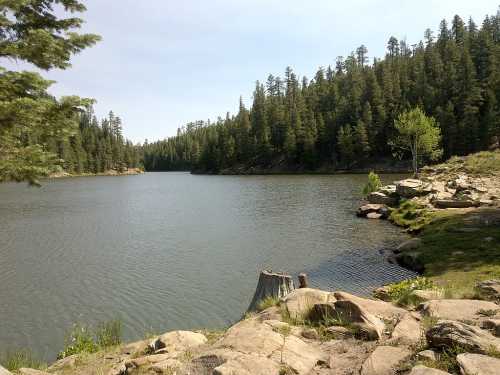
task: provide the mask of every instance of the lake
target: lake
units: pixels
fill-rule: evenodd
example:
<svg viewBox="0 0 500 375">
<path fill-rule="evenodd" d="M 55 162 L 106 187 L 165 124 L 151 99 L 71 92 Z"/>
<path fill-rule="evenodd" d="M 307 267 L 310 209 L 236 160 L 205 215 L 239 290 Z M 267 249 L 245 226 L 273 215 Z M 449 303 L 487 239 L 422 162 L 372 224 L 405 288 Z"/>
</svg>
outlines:
<svg viewBox="0 0 500 375">
<path fill-rule="evenodd" d="M 412 276 L 411 272 L 385 262 L 380 250 L 390 248 L 407 237 L 401 230 L 383 221 L 360 219 L 355 216 L 366 175 L 284 176 L 205 176 L 186 173 L 148 173 L 139 176 L 73 178 L 45 181 L 42 188 L 30 188 L 23 184 L 0 184 L 0 352 L 17 348 L 30 348 L 41 357 L 51 360 L 63 346 L 67 334 L 75 322 L 92 324 L 116 318 L 123 322 L 125 340 L 142 339 L 147 332 L 163 332 L 174 329 L 221 328 L 239 319 L 246 310 L 254 292 L 260 270 L 287 271 L 295 276 L 300 272 L 308 273 L 312 286 L 368 294 L 373 287 Z M 388 182 L 401 176 L 384 176 Z"/>
</svg>

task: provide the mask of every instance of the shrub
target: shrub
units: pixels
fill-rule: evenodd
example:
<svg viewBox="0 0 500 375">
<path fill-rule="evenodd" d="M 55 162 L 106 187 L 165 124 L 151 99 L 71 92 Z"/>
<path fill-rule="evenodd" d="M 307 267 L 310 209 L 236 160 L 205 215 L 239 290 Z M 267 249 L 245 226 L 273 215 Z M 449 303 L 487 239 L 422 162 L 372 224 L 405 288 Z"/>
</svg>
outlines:
<svg viewBox="0 0 500 375">
<path fill-rule="evenodd" d="M 420 230 L 432 220 L 432 214 L 421 205 L 413 201 L 409 200 L 406 200 L 401 202 L 398 208 L 392 210 L 389 220 L 390 220 L 395 224 L 403 227 L 408 228 L 408 231 L 415 232 Z"/>
<path fill-rule="evenodd" d="M 371 171 L 368 176 L 368 181 L 366 185 L 364 187 L 362 193 L 366 196 L 373 192 L 378 190 L 382 185 L 382 183 L 380 177 L 375 172 Z"/>
<path fill-rule="evenodd" d="M 48 366 L 43 362 L 35 358 L 30 351 L 26 350 L 19 350 L 17 351 L 10 351 L 0 356 L 0 364 L 8 370 L 11 371 L 16 371 L 21 368 L 45 369 Z"/>
</svg>

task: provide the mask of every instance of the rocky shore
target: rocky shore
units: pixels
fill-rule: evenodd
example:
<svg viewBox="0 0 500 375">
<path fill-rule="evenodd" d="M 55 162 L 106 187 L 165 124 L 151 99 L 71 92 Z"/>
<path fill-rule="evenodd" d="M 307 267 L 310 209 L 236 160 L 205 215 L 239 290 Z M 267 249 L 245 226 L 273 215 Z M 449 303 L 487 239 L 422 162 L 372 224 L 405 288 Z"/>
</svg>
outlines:
<svg viewBox="0 0 500 375">
<path fill-rule="evenodd" d="M 133 175 L 137 175 L 145 173 L 141 168 L 129 168 L 122 171 L 110 170 L 100 173 L 92 174 L 94 173 L 71 174 L 65 171 L 55 172 L 49 175 L 48 178 L 52 179 L 53 178 L 81 177 L 92 176 L 116 176 Z"/>
<path fill-rule="evenodd" d="M 467 375 L 499 375 L 500 364 L 500 281 L 494 280 L 476 286 L 486 300 L 460 299 L 436 299 L 436 294 L 415 290 L 422 302 L 413 309 L 404 308 L 383 300 L 362 298 L 342 291 L 333 292 L 307 288 L 296 289 L 271 303 L 265 302 L 260 311 L 249 313 L 242 320 L 223 332 L 174 331 L 91 355 L 74 355 L 58 361 L 43 371 L 22 368 L 17 371 L 22 375 L 71 374 L 95 374 L 118 375 L 132 374 L 221 375 L 282 375 L 286 374 L 313 375 L 391 375 L 395 374 L 428 375 L 462 374 Z M 10 371 L 0 368 L 0 375 L 11 375 Z M 375 294 L 383 298 L 383 289 Z"/>
</svg>

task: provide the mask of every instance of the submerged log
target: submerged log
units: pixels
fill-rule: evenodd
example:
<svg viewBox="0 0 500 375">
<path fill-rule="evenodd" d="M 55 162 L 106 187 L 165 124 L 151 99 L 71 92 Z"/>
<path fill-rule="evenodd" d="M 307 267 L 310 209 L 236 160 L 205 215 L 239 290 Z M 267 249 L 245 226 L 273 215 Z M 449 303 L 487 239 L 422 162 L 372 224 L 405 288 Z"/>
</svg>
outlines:
<svg viewBox="0 0 500 375">
<path fill-rule="evenodd" d="M 248 309 L 248 311 L 254 311 L 258 310 L 259 304 L 260 302 L 269 297 L 279 299 L 285 296 L 295 289 L 293 280 L 291 276 L 283 273 L 274 273 L 271 271 L 262 271 L 260 275 L 257 287 L 252 300 Z"/>
</svg>

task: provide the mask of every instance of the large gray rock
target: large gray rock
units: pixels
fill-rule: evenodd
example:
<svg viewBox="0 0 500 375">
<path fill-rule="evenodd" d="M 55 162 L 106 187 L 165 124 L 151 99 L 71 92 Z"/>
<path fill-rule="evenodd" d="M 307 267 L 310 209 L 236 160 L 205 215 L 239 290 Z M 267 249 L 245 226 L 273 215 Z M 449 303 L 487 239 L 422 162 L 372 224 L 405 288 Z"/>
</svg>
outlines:
<svg viewBox="0 0 500 375">
<path fill-rule="evenodd" d="M 470 352 L 482 354 L 488 353 L 492 349 L 500 351 L 500 339 L 495 337 L 488 332 L 477 327 L 465 324 L 460 322 L 448 320 L 441 320 L 426 332 L 426 338 L 429 345 L 436 348 L 451 347 L 459 346 Z"/>
<path fill-rule="evenodd" d="M 466 321 L 478 321 L 485 318 L 481 313 L 485 311 L 500 311 L 500 307 L 493 302 L 478 300 L 456 299 L 442 299 L 440 300 L 431 300 L 420 305 L 419 308 L 424 314 L 442 319 Z"/>
<path fill-rule="evenodd" d="M 395 261 L 401 266 L 414 271 L 418 273 L 422 273 L 425 267 L 424 266 L 420 259 L 421 252 L 416 251 L 408 251 L 395 255 Z"/>
<path fill-rule="evenodd" d="M 476 289 L 485 297 L 492 300 L 496 301 L 500 301 L 500 280 L 489 280 L 480 282 L 476 285 Z"/>
<path fill-rule="evenodd" d="M 0 365 L 0 375 L 11 375 L 13 374 L 6 369 Z"/>
<path fill-rule="evenodd" d="M 354 303 L 358 305 L 369 313 L 381 319 L 388 320 L 395 318 L 401 318 L 407 314 L 406 310 L 395 306 L 392 304 L 387 302 L 376 300 L 359 297 L 346 292 L 337 291 L 333 293 L 333 294 L 337 301 L 349 301 Z"/>
<path fill-rule="evenodd" d="M 334 307 L 337 318 L 342 321 L 358 327 L 364 337 L 370 340 L 377 340 L 383 338 L 385 329 L 385 325 L 383 321 L 370 313 L 356 302 L 349 300 L 343 300 L 334 302 Z"/>
<path fill-rule="evenodd" d="M 367 197 L 368 202 L 372 204 L 379 204 L 391 206 L 395 205 L 399 202 L 398 201 L 397 197 L 392 197 L 387 195 L 382 192 L 377 191 L 369 194 Z"/>
<path fill-rule="evenodd" d="M 207 338 L 203 334 L 189 331 L 180 331 L 175 331 L 169 332 L 159 336 L 157 340 L 153 340 L 158 349 L 166 348 L 169 353 L 176 352 L 182 352 L 202 345 L 207 342 Z"/>
<path fill-rule="evenodd" d="M 419 343 L 424 337 L 424 333 L 422 328 L 420 322 L 416 319 L 409 313 L 408 313 L 397 323 L 391 335 L 391 340 L 392 340 L 398 343 L 410 345 Z"/>
<path fill-rule="evenodd" d="M 357 212 L 357 216 L 360 217 L 366 217 L 368 214 L 373 213 L 379 213 L 386 208 L 385 207 L 385 206 L 381 204 L 365 204 L 358 208 Z"/>
<path fill-rule="evenodd" d="M 451 375 L 450 373 L 440 370 L 432 368 L 427 367 L 422 365 L 418 365 L 414 367 L 413 368 L 408 375 Z"/>
<path fill-rule="evenodd" d="M 457 355 L 457 360 L 460 366 L 463 375 L 496 375 L 500 374 L 500 359 L 478 354 L 465 353 Z"/>
<path fill-rule="evenodd" d="M 308 288 L 299 288 L 301 289 L 296 289 L 282 299 L 282 303 L 287 310 L 291 318 L 296 319 L 302 319 L 307 318 L 314 306 L 314 305 L 319 304 L 334 302 L 335 298 L 332 293 L 316 289 Z"/>
<path fill-rule="evenodd" d="M 416 179 L 407 179 L 396 182 L 396 191 L 399 196 L 406 198 L 411 198 L 428 194 L 431 192 L 431 187 L 427 184 L 420 180 Z"/>
<path fill-rule="evenodd" d="M 410 351 L 402 347 L 386 346 L 378 346 L 372 353 L 363 364 L 361 371 L 361 375 L 394 375 L 399 364 L 410 357 L 411 353 Z"/>
</svg>

